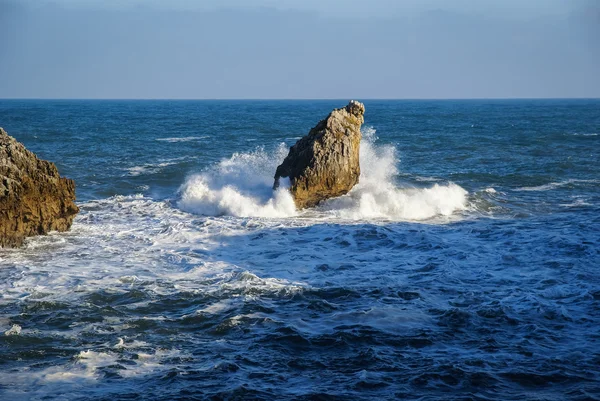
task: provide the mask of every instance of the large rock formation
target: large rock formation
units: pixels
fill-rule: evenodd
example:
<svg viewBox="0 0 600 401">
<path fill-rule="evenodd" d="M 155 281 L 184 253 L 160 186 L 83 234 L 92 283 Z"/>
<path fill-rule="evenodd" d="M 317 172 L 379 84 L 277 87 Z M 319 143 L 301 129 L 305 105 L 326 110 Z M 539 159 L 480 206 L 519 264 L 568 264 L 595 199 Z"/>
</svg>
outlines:
<svg viewBox="0 0 600 401">
<path fill-rule="evenodd" d="M 19 247 L 27 236 L 45 234 L 50 231 L 65 231 L 69 229 L 76 214 L 79 210 L 75 203 L 75 185 L 73 180 L 60 177 L 56 167 L 53 163 L 39 159 L 31 152 L 0 128 L 0 247 Z"/>
<path fill-rule="evenodd" d="M 351 101 L 346 107 L 332 111 L 327 118 L 319 122 L 308 134 L 292 146 L 288 155 L 276 171 L 274 188 L 279 187 L 281 177 L 289 177 L 291 186 L 290 190 L 299 209 L 316 206 L 320 201 L 348 193 L 358 182 L 360 174 L 359 151 L 361 136 L 360 128 L 364 120 L 365 106 L 359 102 Z"/>
</svg>

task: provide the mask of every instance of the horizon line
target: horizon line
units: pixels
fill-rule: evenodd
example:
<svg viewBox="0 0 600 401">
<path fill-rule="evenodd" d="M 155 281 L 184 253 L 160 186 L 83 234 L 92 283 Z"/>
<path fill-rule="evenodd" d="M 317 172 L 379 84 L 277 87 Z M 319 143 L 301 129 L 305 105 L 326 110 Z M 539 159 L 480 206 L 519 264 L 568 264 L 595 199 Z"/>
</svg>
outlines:
<svg viewBox="0 0 600 401">
<path fill-rule="evenodd" d="M 0 97 L 0 101 L 15 100 L 28 101 L 26 100 L 45 101 L 335 101 L 344 100 L 379 101 L 397 101 L 401 100 L 406 101 L 436 101 L 477 100 L 600 100 L 600 96 L 596 97 L 466 97 L 462 98 L 444 97 L 437 98 L 433 97 L 414 98 L 368 97 L 361 98 L 357 97 L 353 98 L 302 98 L 234 98 L 134 98 L 110 98 L 92 97 L 88 98 L 78 97 L 53 98 L 47 97 Z"/>
</svg>

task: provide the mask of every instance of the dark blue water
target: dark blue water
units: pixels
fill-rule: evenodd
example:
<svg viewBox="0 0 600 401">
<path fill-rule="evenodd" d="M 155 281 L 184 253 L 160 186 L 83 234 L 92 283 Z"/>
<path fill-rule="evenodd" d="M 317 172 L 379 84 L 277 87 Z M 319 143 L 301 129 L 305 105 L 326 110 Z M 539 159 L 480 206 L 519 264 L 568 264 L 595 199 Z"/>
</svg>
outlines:
<svg viewBox="0 0 600 401">
<path fill-rule="evenodd" d="M 32 101 L 0 100 L 0 125 L 39 156 L 55 162 L 62 174 L 76 180 L 80 212 L 70 232 L 31 239 L 22 250 L 0 250 L 0 400 L 52 399 L 289 399 L 520 400 L 600 400 L 600 100 L 416 101 L 367 101 L 361 149 L 362 182 L 347 196 L 324 203 L 316 209 L 298 212 L 284 189 L 274 194 L 271 189 L 273 173 L 291 145 L 335 107 L 343 107 L 347 101 Z"/>
</svg>

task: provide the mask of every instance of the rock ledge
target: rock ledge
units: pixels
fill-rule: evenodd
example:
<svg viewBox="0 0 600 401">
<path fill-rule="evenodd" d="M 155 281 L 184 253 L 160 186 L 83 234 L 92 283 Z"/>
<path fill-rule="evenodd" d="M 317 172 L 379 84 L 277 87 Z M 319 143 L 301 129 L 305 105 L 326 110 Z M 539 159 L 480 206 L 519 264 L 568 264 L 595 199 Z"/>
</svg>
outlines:
<svg viewBox="0 0 600 401">
<path fill-rule="evenodd" d="M 35 154 L 26 149 L 23 145 L 0 128 L 0 247 L 17 247 L 22 245 L 26 237 L 45 234 L 51 231 L 66 231 L 70 228 L 74 218 L 79 210 L 75 203 L 75 185 L 73 180 L 60 177 L 56 167 L 53 163 L 38 159 Z"/>
</svg>

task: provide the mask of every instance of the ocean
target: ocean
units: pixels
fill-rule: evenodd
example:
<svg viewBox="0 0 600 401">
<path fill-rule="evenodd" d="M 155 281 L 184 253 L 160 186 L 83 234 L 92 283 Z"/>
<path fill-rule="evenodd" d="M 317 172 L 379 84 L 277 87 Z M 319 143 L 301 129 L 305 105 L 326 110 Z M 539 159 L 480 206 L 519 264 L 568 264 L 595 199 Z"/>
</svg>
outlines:
<svg viewBox="0 0 600 401">
<path fill-rule="evenodd" d="M 76 181 L 79 212 L 70 231 L 29 239 L 23 249 L 0 249 L 0 400 L 20 400 L 600 400 L 600 100 L 559 100 L 367 101 L 361 153 L 361 181 L 348 195 L 327 201 L 313 210 L 297 211 L 286 188 L 272 190 L 274 172 L 291 146 L 334 108 L 346 106 L 348 99 L 320 101 L 186 101 L 0 100 L 0 126 L 40 157 L 55 162 L 61 174 Z"/>
</svg>

